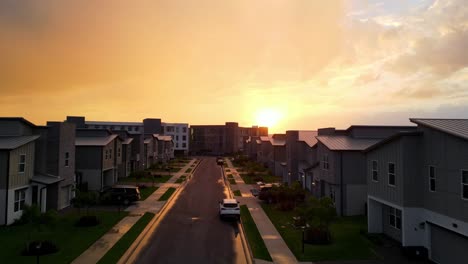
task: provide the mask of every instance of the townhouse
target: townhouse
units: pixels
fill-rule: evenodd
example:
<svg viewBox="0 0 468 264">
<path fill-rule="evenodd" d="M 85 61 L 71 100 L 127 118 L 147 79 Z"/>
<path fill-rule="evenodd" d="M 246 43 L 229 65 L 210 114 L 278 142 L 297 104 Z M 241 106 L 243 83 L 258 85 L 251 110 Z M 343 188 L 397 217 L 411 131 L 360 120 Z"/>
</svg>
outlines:
<svg viewBox="0 0 468 264">
<path fill-rule="evenodd" d="M 320 197 L 327 196 L 334 200 L 338 215 L 344 216 L 359 215 L 364 215 L 366 208 L 367 196 L 366 165 L 366 155 L 362 151 L 384 139 L 385 138 L 401 131 L 410 131 L 415 130 L 415 127 L 407 126 L 352 126 L 345 130 L 337 130 L 334 128 L 324 128 L 318 130 L 317 141 L 317 159 L 320 163 L 319 166 L 313 169 L 314 181 L 317 181 L 315 193 Z"/>
<path fill-rule="evenodd" d="M 157 141 L 158 151 L 157 149 L 158 160 L 159 162 L 164 163 L 165 163 L 174 158 L 174 143 L 171 136 L 158 135 L 156 134 L 155 133 L 154 137 Z"/>
<path fill-rule="evenodd" d="M 286 134 L 275 134 L 270 137 L 270 141 L 272 148 L 271 158 L 268 163 L 268 167 L 271 171 L 273 175 L 278 176 L 284 177 L 287 173 L 286 166 L 286 162 L 287 158 L 286 155 Z"/>
<path fill-rule="evenodd" d="M 399 133 L 373 146 L 366 149 L 367 158 L 368 206 L 368 231 L 372 233 L 383 233 L 400 242 L 403 247 L 416 246 L 424 247 L 428 252 L 428 258 L 437 263 L 466 263 L 466 249 L 468 249 L 468 119 L 409 119 L 418 126 L 416 131 L 403 133 Z"/>
<path fill-rule="evenodd" d="M 76 152 L 76 174 L 78 186 L 85 190 L 100 191 L 107 186 L 111 186 L 117 182 L 119 177 L 119 167 L 122 163 L 122 147 L 123 139 L 117 135 L 108 130 L 102 129 L 77 129 L 75 142 Z"/>
<path fill-rule="evenodd" d="M 162 123 L 162 130 L 163 130 L 161 134 L 169 136 L 171 136 L 174 143 L 174 153 L 178 155 L 188 155 L 189 149 L 189 125 L 186 123 Z"/>
<path fill-rule="evenodd" d="M 70 205 L 70 201 L 73 197 L 73 189 L 75 164 L 74 160 L 75 154 L 74 142 L 75 128 L 74 124 L 57 122 L 48 122 L 46 126 L 37 126 L 22 118 L 0 118 L 0 225 L 12 224 L 15 219 L 20 218 L 25 204 L 36 204 L 42 212 L 51 209 L 60 210 Z"/>
<path fill-rule="evenodd" d="M 296 181 L 300 181 L 304 189 L 312 192 L 314 188 L 313 174 L 312 170 L 317 164 L 317 138 L 316 140 L 317 131 L 308 131 L 290 130 L 286 132 L 286 141 L 287 173 L 283 175 L 283 182 L 290 184 Z"/>
</svg>

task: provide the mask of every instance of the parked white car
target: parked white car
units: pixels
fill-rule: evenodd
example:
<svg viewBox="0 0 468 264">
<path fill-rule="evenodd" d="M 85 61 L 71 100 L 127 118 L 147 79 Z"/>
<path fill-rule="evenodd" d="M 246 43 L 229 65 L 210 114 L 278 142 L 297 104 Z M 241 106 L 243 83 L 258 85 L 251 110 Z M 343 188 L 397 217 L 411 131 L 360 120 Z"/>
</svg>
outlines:
<svg viewBox="0 0 468 264">
<path fill-rule="evenodd" d="M 238 220 L 240 219 L 240 211 L 239 202 L 235 199 L 223 199 L 223 200 L 219 202 L 219 216 L 221 219 L 226 218 L 234 218 Z"/>
</svg>

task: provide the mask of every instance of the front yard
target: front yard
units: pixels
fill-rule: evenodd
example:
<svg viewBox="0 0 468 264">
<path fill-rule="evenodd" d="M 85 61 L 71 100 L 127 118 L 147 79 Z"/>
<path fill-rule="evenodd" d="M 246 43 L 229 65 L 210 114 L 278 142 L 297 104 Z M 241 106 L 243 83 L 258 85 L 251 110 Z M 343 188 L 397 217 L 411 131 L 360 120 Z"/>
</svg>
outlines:
<svg viewBox="0 0 468 264">
<path fill-rule="evenodd" d="M 75 212 L 70 212 L 60 216 L 54 228 L 47 230 L 45 229 L 41 232 L 34 232 L 32 236 L 33 240 L 41 239 L 42 240 L 49 240 L 55 243 L 59 247 L 59 252 L 52 254 L 39 257 L 41 263 L 70 263 L 98 239 L 107 232 L 124 217 L 129 213 L 125 212 L 95 212 L 102 224 L 92 227 L 77 227 L 74 225 L 81 216 Z M 0 258 L 9 263 L 13 263 L 17 264 L 24 263 L 36 263 L 36 256 L 21 256 L 20 253 L 25 246 L 29 236 L 29 230 L 27 226 L 21 226 L 10 226 L 0 227 Z"/>
<path fill-rule="evenodd" d="M 133 177 L 119 178 L 119 182 L 122 183 L 131 183 L 136 184 L 144 182 L 149 183 L 164 183 L 168 181 L 173 175 L 163 175 L 155 177 L 151 177 L 145 176 L 147 177 L 141 177 L 137 178 Z"/>
<path fill-rule="evenodd" d="M 376 257 L 370 241 L 360 234 L 360 230 L 366 229 L 366 220 L 364 216 L 354 217 L 343 217 L 339 218 L 332 223 L 330 227 L 333 241 L 330 245 L 315 245 L 305 244 L 305 253 L 302 253 L 302 231 L 293 227 L 292 223 L 293 211 L 280 211 L 274 208 L 275 205 L 263 204 L 262 207 L 281 235 L 288 246 L 299 261 L 325 261 L 348 260 L 356 260 L 375 259 Z"/>
</svg>

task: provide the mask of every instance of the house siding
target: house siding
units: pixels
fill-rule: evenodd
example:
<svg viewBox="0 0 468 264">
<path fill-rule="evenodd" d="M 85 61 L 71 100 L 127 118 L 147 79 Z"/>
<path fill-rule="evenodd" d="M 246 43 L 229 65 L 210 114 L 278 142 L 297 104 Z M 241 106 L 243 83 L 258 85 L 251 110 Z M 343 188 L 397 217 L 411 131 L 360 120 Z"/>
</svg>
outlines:
<svg viewBox="0 0 468 264">
<path fill-rule="evenodd" d="M 18 148 L 13 150 L 10 152 L 9 173 L 10 176 L 9 181 L 9 189 L 11 189 L 22 186 L 28 185 L 34 173 L 34 164 L 35 142 L 31 142 Z M 24 173 L 19 173 L 19 160 L 21 153 L 26 155 L 25 165 L 25 169 Z"/>
<path fill-rule="evenodd" d="M 390 213 L 391 207 L 386 205 L 383 205 L 382 215 L 383 225 L 383 233 L 396 240 L 400 242 L 402 242 L 402 231 L 401 229 L 397 229 L 394 227 L 390 225 Z"/>
</svg>

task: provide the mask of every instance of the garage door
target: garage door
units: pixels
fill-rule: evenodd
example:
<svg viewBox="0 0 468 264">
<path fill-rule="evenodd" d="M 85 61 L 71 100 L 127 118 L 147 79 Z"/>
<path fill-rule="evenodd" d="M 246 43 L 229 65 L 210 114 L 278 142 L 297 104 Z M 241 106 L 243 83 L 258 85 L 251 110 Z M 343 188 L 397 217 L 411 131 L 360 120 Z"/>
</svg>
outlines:
<svg viewBox="0 0 468 264">
<path fill-rule="evenodd" d="M 468 237 L 464 237 L 453 232 L 439 227 L 431 224 L 431 257 L 434 262 L 441 264 L 464 264 L 468 263 L 468 258 L 466 252 L 468 249 Z"/>
</svg>

